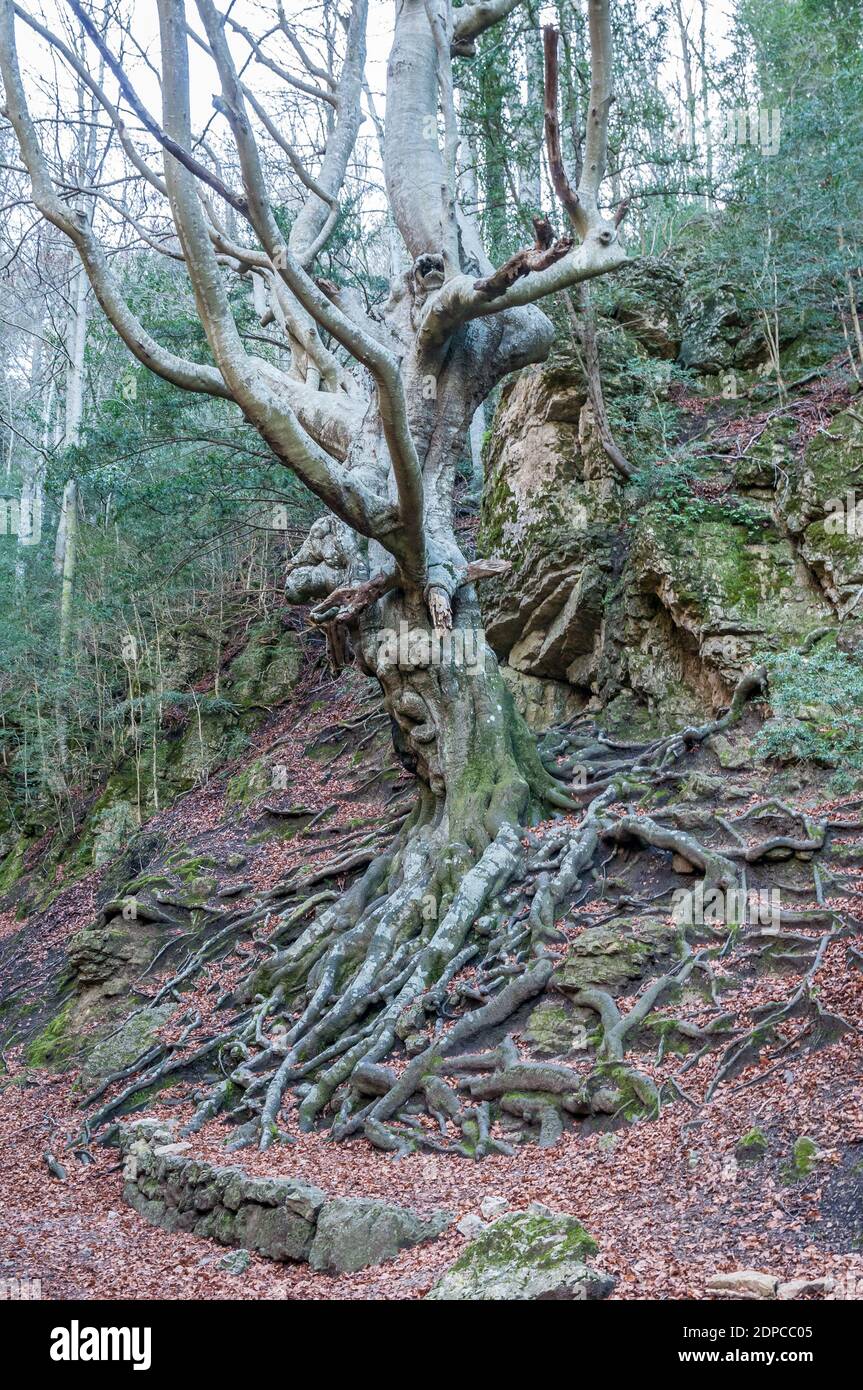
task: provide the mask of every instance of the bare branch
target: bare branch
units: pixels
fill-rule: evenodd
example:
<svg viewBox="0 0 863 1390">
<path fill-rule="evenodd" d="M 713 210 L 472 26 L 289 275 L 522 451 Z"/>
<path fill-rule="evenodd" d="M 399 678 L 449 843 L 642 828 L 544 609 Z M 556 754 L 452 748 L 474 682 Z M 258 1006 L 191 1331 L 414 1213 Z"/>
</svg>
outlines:
<svg viewBox="0 0 863 1390">
<path fill-rule="evenodd" d="M 283 404 L 282 387 L 288 380 L 276 368 L 248 356 L 237 331 L 210 241 L 194 178 L 185 162 L 177 158 L 166 159 L 166 180 L 174 218 L 194 288 L 200 317 L 214 356 L 236 402 L 272 448 L 335 513 L 362 535 L 379 534 L 392 526 L 392 507 L 362 484 L 335 468 L 330 457 L 300 424 L 294 412 Z M 163 118 L 167 135 L 181 148 L 188 144 L 190 135 L 188 49 L 182 0 L 159 0 L 163 77 Z M 316 392 L 323 404 L 328 398 Z"/>
<path fill-rule="evenodd" d="M 394 219 L 412 258 L 428 253 L 439 253 L 441 248 L 441 190 L 445 175 L 436 129 L 436 114 L 438 107 L 438 54 L 423 0 L 404 0 L 397 13 L 396 27 L 388 64 L 384 171 L 388 195 Z"/>
<path fill-rule="evenodd" d="M 299 213 L 291 230 L 288 246 L 304 265 L 310 266 L 330 235 L 338 214 L 337 196 L 343 185 L 349 161 L 354 150 L 362 119 L 361 98 L 366 56 L 366 34 L 369 0 L 354 0 L 346 34 L 346 52 L 337 87 L 338 115 L 327 137 L 326 147 L 316 181 L 318 186 Z"/>
<path fill-rule="evenodd" d="M 244 99 L 219 15 L 210 0 L 198 0 L 198 8 L 219 73 L 224 107 L 238 148 L 250 218 L 272 263 L 305 309 L 371 371 L 378 387 L 381 419 L 397 486 L 399 527 L 394 527 L 391 520 L 377 536 L 396 557 L 406 575 L 420 585 L 425 579 L 425 548 L 422 473 L 409 427 L 403 385 L 396 357 L 343 314 L 311 280 L 284 241 L 268 202 L 259 156 L 245 109 Z M 173 0 L 159 0 L 164 9 Z M 368 523 L 358 529 L 368 535 Z M 334 506 L 337 515 L 345 514 Z"/>
<path fill-rule="evenodd" d="M 245 97 L 271 137 L 287 156 L 291 165 L 301 182 L 313 193 L 332 208 L 338 209 L 337 199 L 309 174 L 291 143 L 285 138 L 246 83 L 241 82 L 240 86 Z M 213 55 L 208 44 L 191 26 L 187 25 L 187 36 L 212 59 Z M 213 103 L 216 109 L 225 114 L 217 96 Z"/>
<path fill-rule="evenodd" d="M 333 93 L 303 81 L 293 76 L 288 70 L 265 54 L 260 44 L 248 29 L 231 17 L 226 15 L 226 21 L 234 31 L 240 34 L 250 46 L 257 61 L 281 78 L 285 82 L 304 94 L 323 101 L 338 109 L 339 101 Z"/>
<path fill-rule="evenodd" d="M 143 159 L 130 138 L 121 114 L 108 97 L 100 83 L 95 80 L 86 65 L 66 43 L 16 4 L 13 12 L 36 33 L 59 52 L 88 89 L 96 98 L 108 115 L 117 131 L 123 149 L 132 164 L 150 185 L 165 197 L 166 191 L 164 182 Z"/>
<path fill-rule="evenodd" d="M 566 173 L 563 161 L 558 114 L 558 47 L 559 33 L 555 26 L 548 25 L 543 28 L 545 101 L 544 106 L 544 123 L 549 169 L 554 190 L 567 212 L 574 228 L 583 240 L 587 230 L 587 221 L 577 193 L 572 188 Z"/>
<path fill-rule="evenodd" d="M 500 297 L 519 279 L 533 272 L 545 270 L 560 260 L 573 248 L 573 238 L 567 235 L 557 240 L 548 219 L 537 217 L 532 219 L 536 235 L 535 247 L 520 250 L 491 275 L 474 281 L 474 290 L 489 301 Z"/>
<path fill-rule="evenodd" d="M 523 0 L 475 0 L 475 3 L 466 4 L 455 12 L 452 40 L 452 55 L 469 57 L 475 54 L 475 40 L 481 34 L 507 16 L 520 4 Z"/>
<path fill-rule="evenodd" d="M 309 73 L 325 83 L 332 88 L 336 86 L 331 73 L 314 63 L 297 37 L 293 27 L 288 21 L 281 3 L 277 7 L 279 18 L 279 26 L 298 55 Z"/>
<path fill-rule="evenodd" d="M 556 28 L 547 25 L 544 36 L 546 95 L 545 100 L 545 128 L 552 182 L 583 244 L 571 253 L 565 237 L 551 247 L 547 241 L 517 255 L 498 271 L 471 283 L 465 275 L 452 278 L 429 303 L 420 332 L 420 344 L 427 351 L 438 350 L 459 325 L 476 318 L 536 302 L 547 295 L 619 268 L 627 259 L 617 244 L 617 229 L 623 213 L 613 223 L 603 218 L 597 206 L 597 192 L 604 172 L 607 141 L 608 112 L 611 102 L 611 32 L 607 0 L 589 0 L 591 55 L 591 94 L 584 168 L 578 190 L 573 190 L 563 165 L 557 109 L 558 72 Z"/>
<path fill-rule="evenodd" d="M 159 126 L 137 94 L 119 62 L 111 52 L 100 33 L 78 0 L 66 0 L 85 31 L 116 78 L 123 94 L 146 128 L 170 154 L 223 198 L 230 205 L 244 217 L 248 219 L 248 207 L 245 199 L 228 188 L 220 178 Z"/>
<path fill-rule="evenodd" d="M 595 203 L 605 171 L 606 164 L 609 110 L 613 101 L 612 80 L 612 36 L 610 19 L 609 0 L 588 0 L 588 14 L 591 62 L 590 104 L 587 119 L 583 171 L 578 192 L 582 202 L 589 195 Z"/>
<path fill-rule="evenodd" d="M 190 362 L 165 349 L 153 339 L 127 305 L 108 266 L 105 256 L 85 214 L 65 208 L 56 191 L 28 109 L 19 67 L 14 31 L 14 11 L 10 0 L 0 0 L 0 64 L 6 96 L 7 113 L 15 132 L 31 182 L 34 202 L 44 217 L 66 235 L 76 247 L 92 284 L 100 305 L 126 345 L 139 361 L 159 375 L 188 390 L 232 398 L 232 394 L 219 371 L 207 365 Z"/>
<path fill-rule="evenodd" d="M 456 208 L 457 159 L 459 140 L 453 89 L 451 55 L 450 57 L 452 17 L 450 0 L 443 0 L 444 18 L 440 12 L 440 0 L 425 0 L 425 9 L 437 51 L 437 72 L 441 106 L 444 118 L 445 142 L 441 191 L 441 245 L 447 274 L 452 275 L 460 269 L 458 232 Z"/>
</svg>

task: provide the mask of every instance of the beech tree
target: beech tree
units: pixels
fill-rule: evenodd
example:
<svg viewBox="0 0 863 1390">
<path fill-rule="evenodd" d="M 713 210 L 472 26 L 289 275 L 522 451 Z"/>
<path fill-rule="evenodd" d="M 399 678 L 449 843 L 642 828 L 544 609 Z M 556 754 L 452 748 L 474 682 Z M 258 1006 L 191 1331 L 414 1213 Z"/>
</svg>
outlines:
<svg viewBox="0 0 863 1390">
<path fill-rule="evenodd" d="M 469 563 L 455 534 L 453 497 L 456 473 L 476 410 L 504 377 L 549 355 L 553 334 L 541 301 L 623 265 L 619 220 L 601 201 L 613 76 L 609 0 L 587 0 L 592 76 L 576 187 L 562 164 L 556 105 L 557 34 L 547 30 L 545 126 L 549 167 L 561 209 L 535 221 L 536 242 L 495 267 L 456 197 L 459 127 L 452 67 L 470 60 L 477 37 L 513 11 L 520 0 L 396 0 L 381 147 L 389 206 L 409 263 L 380 312 L 316 275 L 315 264 L 338 222 L 340 194 L 361 126 L 368 0 L 353 0 L 344 16 L 341 61 L 323 66 L 306 49 L 282 11 L 277 28 L 259 36 L 206 0 L 195 0 L 200 28 L 189 25 L 183 0 L 158 0 L 161 111 L 149 110 L 117 55 L 119 33 L 78 0 L 67 0 L 93 62 L 14 0 L 0 0 L 0 59 L 6 106 L 38 210 L 73 243 L 106 318 L 138 361 L 180 388 L 232 400 L 284 467 L 292 470 L 327 507 L 290 566 L 287 594 L 327 628 L 334 655 L 379 680 L 400 758 L 417 775 L 418 807 L 387 852 L 309 926 L 285 928 L 252 1033 L 302 1004 L 283 1041 L 258 1054 L 248 1092 L 249 1134 L 270 1143 L 286 1086 L 302 1077 L 315 1080 L 301 1107 L 309 1125 L 339 1096 L 338 1133 L 365 1130 L 387 1146 L 380 1124 L 398 1110 L 398 1097 L 368 1102 L 368 1074 L 390 1053 L 412 1008 L 446 983 L 477 949 L 471 929 L 521 867 L 521 828 L 550 811 L 582 806 L 542 763 L 483 639 L 475 584 L 506 567 L 495 558 Z M 213 364 L 184 360 L 152 337 L 126 301 L 84 199 L 70 198 L 30 106 L 15 36 L 23 25 L 49 43 L 111 121 L 129 169 L 166 201 Z M 308 169 L 244 71 L 241 47 L 297 100 L 325 108 L 326 144 L 315 169 Z M 216 111 L 230 132 L 239 175 L 236 186 L 193 133 L 190 105 L 190 44 L 205 52 L 214 73 Z M 236 274 L 254 283 L 256 300 L 291 350 L 289 371 L 252 354 L 234 319 L 228 285 Z M 263 146 L 291 167 L 304 198 L 287 233 L 269 200 Z M 535 963 L 506 994 L 504 1011 L 543 987 L 552 967 L 542 951 L 542 925 L 553 915 L 547 883 L 536 899 Z M 594 852 L 599 798 L 570 852 L 573 876 Z M 126 107 L 163 152 L 162 169 L 145 157 L 122 112 Z M 272 58 L 268 40 L 277 31 L 301 58 L 302 78 Z M 99 72 L 112 73 L 122 99 L 113 101 Z M 202 1111 L 201 1121 L 225 1100 L 223 1087 Z M 479 661 L 457 659 L 478 640 Z"/>
</svg>

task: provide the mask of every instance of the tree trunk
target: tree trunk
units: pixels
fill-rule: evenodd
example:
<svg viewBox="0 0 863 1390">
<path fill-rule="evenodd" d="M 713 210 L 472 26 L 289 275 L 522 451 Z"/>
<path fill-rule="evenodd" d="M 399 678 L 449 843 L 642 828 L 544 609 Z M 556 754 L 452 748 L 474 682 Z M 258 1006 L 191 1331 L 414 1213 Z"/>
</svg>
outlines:
<svg viewBox="0 0 863 1390">
<path fill-rule="evenodd" d="M 383 602 L 380 620 L 367 622 L 362 642 L 363 664 L 378 677 L 393 724 L 396 748 L 400 759 L 441 804 L 436 811 L 448 837 L 479 855 L 504 826 L 524 823 L 536 814 L 552 782 L 538 759 L 533 739 L 516 710 L 482 630 L 478 604 L 472 586 L 464 586 L 457 594 L 452 630 L 431 630 L 424 607 L 398 592 Z"/>
</svg>

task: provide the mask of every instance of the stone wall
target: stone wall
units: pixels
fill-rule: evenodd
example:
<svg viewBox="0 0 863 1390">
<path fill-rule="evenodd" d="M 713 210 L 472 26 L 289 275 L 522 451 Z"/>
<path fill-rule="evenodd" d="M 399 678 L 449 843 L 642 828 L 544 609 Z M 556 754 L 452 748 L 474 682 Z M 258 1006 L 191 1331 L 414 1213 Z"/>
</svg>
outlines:
<svg viewBox="0 0 863 1390">
<path fill-rule="evenodd" d="M 218 1166 L 189 1156 L 189 1144 L 176 1141 L 174 1126 L 145 1116 L 120 1127 L 120 1143 L 124 1164 L 124 1198 L 146 1221 L 169 1231 L 185 1231 L 230 1246 L 245 1248 L 277 1261 L 305 1261 L 318 1271 L 339 1272 L 357 1270 L 392 1258 L 402 1249 L 436 1237 L 451 1223 L 452 1217 L 442 1210 L 425 1217 L 409 1209 L 376 1199 L 331 1197 L 316 1186 L 294 1179 L 249 1176 L 239 1166 Z"/>
</svg>

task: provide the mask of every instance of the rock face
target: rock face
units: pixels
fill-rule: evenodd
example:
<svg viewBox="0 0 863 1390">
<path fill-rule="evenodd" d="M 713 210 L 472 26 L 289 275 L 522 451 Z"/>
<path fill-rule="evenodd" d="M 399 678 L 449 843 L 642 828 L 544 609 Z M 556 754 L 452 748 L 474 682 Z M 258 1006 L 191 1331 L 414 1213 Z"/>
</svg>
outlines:
<svg viewBox="0 0 863 1390">
<path fill-rule="evenodd" d="M 427 1219 L 406 1208 L 374 1199 L 352 1198 L 337 1198 L 328 1202 L 319 1215 L 316 1232 L 308 1260 L 316 1270 L 340 1273 L 353 1271 L 391 1259 L 402 1249 L 438 1236 L 452 1221 L 448 1214 L 440 1212 Z"/>
<path fill-rule="evenodd" d="M 78 993 L 86 996 L 89 1004 L 124 994 L 130 983 L 150 961 L 160 937 L 159 931 L 148 923 L 135 919 L 126 919 L 119 913 L 107 923 L 98 922 L 80 931 L 71 939 L 68 950 L 69 963 Z"/>
<path fill-rule="evenodd" d="M 157 1031 L 171 1016 L 176 1009 L 172 1002 L 158 1007 L 145 1006 L 135 1011 L 120 1025 L 98 1041 L 89 1054 L 82 1070 L 82 1084 L 87 1090 L 100 1080 L 130 1064 L 143 1054 L 156 1040 Z"/>
<path fill-rule="evenodd" d="M 479 551 L 511 560 L 512 572 L 480 589 L 486 631 L 520 711 L 536 730 L 601 708 L 611 726 L 642 726 L 647 734 L 714 715 L 761 651 L 794 648 L 811 633 L 863 612 L 857 605 L 863 585 L 863 421 L 853 409 L 839 414 L 807 444 L 793 416 L 778 414 L 709 457 L 698 465 L 698 486 L 672 479 L 627 488 L 599 446 L 580 362 L 563 354 L 541 367 L 526 369 L 502 394 L 487 454 Z M 615 285 L 616 309 L 599 334 L 606 399 L 632 402 L 638 392 L 631 361 L 650 362 L 657 396 L 671 409 L 670 359 L 703 374 L 748 371 L 764 345 L 728 287 L 681 278 L 672 267 L 647 259 L 628 269 Z M 661 463 L 661 441 L 629 460 L 637 471 Z M 735 414 L 709 379 L 702 387 L 711 409 Z M 860 514 L 848 524 L 848 495 L 860 489 Z M 863 651 L 863 626 L 846 640 Z"/>
<path fill-rule="evenodd" d="M 587 1262 L 597 1251 L 597 1244 L 574 1218 L 558 1214 L 529 1211 L 504 1216 L 477 1236 L 426 1296 L 427 1300 L 464 1301 L 597 1300 L 608 1296 L 614 1286 L 614 1278 Z"/>
<path fill-rule="evenodd" d="M 684 277 L 674 266 L 655 257 L 642 257 L 626 266 L 616 279 L 614 317 L 652 355 L 666 360 L 676 359 L 680 353 L 682 344 L 681 314 L 684 307 Z M 688 305 L 687 322 L 698 321 Z"/>
<path fill-rule="evenodd" d="M 255 1252 L 276 1261 L 309 1261 L 315 1269 L 333 1272 L 354 1271 L 393 1258 L 400 1249 L 437 1237 L 450 1223 L 452 1217 L 441 1211 L 424 1218 L 409 1209 L 375 1199 L 328 1198 L 320 1188 L 291 1178 L 250 1177 L 239 1167 L 223 1167 L 189 1158 L 184 1145 L 175 1143 L 174 1127 L 156 1119 L 138 1118 L 120 1128 L 120 1145 L 124 1158 L 124 1198 L 146 1221 L 170 1231 L 183 1231 Z"/>
<path fill-rule="evenodd" d="M 841 617 L 859 610 L 858 602 L 863 584 L 863 418 L 857 410 L 837 414 L 831 422 L 829 433 L 821 432 L 811 441 L 792 469 L 789 488 L 783 500 L 783 513 L 790 532 L 795 536 L 801 555 Z"/>
<path fill-rule="evenodd" d="M 574 1051 L 584 1050 L 587 1027 L 595 1017 L 587 1010 L 573 1008 L 567 1001 L 554 998 L 543 1001 L 532 1010 L 523 1034 L 524 1043 L 539 1057 L 554 1057 L 565 1056 Z"/>
</svg>

